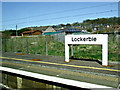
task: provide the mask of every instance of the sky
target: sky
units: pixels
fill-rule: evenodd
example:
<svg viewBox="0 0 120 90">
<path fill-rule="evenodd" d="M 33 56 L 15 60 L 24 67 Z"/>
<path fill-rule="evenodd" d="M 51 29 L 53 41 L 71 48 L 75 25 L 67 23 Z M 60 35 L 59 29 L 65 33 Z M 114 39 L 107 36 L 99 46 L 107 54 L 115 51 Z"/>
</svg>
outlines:
<svg viewBox="0 0 120 90">
<path fill-rule="evenodd" d="M 13 29 L 13 31 L 16 27 L 17 24 L 18 28 L 18 29 L 25 28 L 25 27 L 38 26 L 54 25 L 63 24 L 78 22 L 83 22 L 83 20 L 89 19 L 104 18 L 115 17 L 113 16 L 118 17 L 118 2 L 2 2 L 2 30 L 6 30 Z"/>
</svg>

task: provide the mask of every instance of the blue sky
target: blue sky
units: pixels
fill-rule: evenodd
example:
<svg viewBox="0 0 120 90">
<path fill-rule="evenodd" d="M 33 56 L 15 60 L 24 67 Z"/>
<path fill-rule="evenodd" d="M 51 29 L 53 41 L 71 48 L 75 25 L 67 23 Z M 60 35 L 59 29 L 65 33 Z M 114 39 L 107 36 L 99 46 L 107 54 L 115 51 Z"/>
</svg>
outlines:
<svg viewBox="0 0 120 90">
<path fill-rule="evenodd" d="M 23 27 L 38 26 L 53 25 L 64 24 L 78 22 L 82 22 L 83 20 L 90 19 L 101 18 L 105 17 L 106 18 L 111 17 L 118 16 L 118 11 L 110 11 L 113 10 L 118 10 L 118 3 L 116 2 L 2 2 L 2 30 L 9 29 L 15 29 L 16 24 L 18 25 L 18 29 L 25 28 Z"/>
</svg>

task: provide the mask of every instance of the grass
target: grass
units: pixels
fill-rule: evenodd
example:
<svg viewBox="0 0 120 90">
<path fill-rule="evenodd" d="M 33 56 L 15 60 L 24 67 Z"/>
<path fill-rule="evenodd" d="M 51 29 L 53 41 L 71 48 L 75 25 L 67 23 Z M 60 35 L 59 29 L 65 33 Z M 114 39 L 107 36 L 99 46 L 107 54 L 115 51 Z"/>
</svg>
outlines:
<svg viewBox="0 0 120 90">
<path fill-rule="evenodd" d="M 83 58 L 88 59 L 95 59 L 99 60 L 97 59 L 101 60 L 102 58 L 102 49 L 101 45 L 77 45 L 79 46 L 74 46 L 74 57 L 76 58 L 80 58 L 85 59 Z"/>
<path fill-rule="evenodd" d="M 39 54 L 46 55 L 46 40 L 48 44 L 47 46 L 48 50 L 48 55 L 61 56 L 65 56 L 65 44 L 61 42 L 55 40 L 51 37 L 50 36 L 46 37 L 38 37 L 30 38 L 32 37 L 27 38 L 23 37 L 25 38 L 17 38 L 4 40 L 3 38 L 2 49 L 4 51 L 12 52 L 10 51 L 18 52 L 27 53 L 27 48 L 28 50 L 28 52 L 32 54 Z M 102 46 L 100 45 L 78 45 L 74 46 L 74 56 L 75 58 L 90 59 L 102 60 Z M 116 35 L 117 36 L 111 35 L 109 35 L 108 52 L 108 57 L 109 61 L 119 61 L 118 56 L 118 44 L 119 46 L 118 40 L 118 36 Z M 70 58 L 71 56 L 71 47 L 70 49 Z"/>
</svg>

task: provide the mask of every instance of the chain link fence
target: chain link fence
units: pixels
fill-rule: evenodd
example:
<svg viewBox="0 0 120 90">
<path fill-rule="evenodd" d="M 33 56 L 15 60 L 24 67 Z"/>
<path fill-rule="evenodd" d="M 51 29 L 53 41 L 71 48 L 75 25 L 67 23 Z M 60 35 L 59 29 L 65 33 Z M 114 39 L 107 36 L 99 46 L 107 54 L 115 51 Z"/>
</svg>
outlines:
<svg viewBox="0 0 120 90">
<path fill-rule="evenodd" d="M 62 34 L 47 36 L 30 37 L 19 37 L 8 39 L 2 39 L 2 51 L 5 52 L 19 52 L 29 54 L 37 54 L 46 55 L 61 56 L 65 56 L 65 46 L 64 41 L 65 35 L 64 33 L 60 33 Z M 73 46 L 74 48 L 74 56 L 75 58 L 92 59 L 102 60 L 102 46 L 100 45 L 77 45 Z M 108 41 L 109 39 L 108 44 L 108 60 L 115 61 L 119 61 L 118 57 L 119 51 L 118 47 L 119 43 L 119 35 L 117 34 L 110 34 L 109 33 L 108 38 L 109 36 Z M 70 57 L 71 55 L 71 47 L 70 49 Z"/>
<path fill-rule="evenodd" d="M 60 56 L 62 55 L 63 57 L 65 47 L 64 49 L 64 46 L 63 41 L 62 43 L 59 39 L 52 37 L 54 36 L 40 36 L 38 37 L 19 37 L 8 39 L 2 39 L 2 46 L 3 44 L 2 49 L 2 51 L 5 52 L 19 52 L 29 54 L 34 54 L 49 55 L 55 55 Z"/>
</svg>

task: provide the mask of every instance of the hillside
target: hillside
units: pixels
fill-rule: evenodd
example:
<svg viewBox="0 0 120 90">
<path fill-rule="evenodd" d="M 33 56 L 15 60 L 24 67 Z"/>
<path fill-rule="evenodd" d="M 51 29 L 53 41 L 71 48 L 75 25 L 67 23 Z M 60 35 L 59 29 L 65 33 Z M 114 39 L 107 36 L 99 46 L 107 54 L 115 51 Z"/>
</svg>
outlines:
<svg viewBox="0 0 120 90">
<path fill-rule="evenodd" d="M 110 17 L 112 18 L 99 18 L 92 20 L 88 19 L 83 21 L 83 23 L 92 24 L 101 24 L 106 25 L 104 24 L 115 25 L 120 24 L 120 16 L 119 18 L 115 17 Z"/>
<path fill-rule="evenodd" d="M 87 30 L 91 32 L 94 30 L 94 27 L 99 27 L 98 31 L 95 33 L 101 33 L 114 32 L 115 29 L 115 32 L 119 32 L 117 31 L 120 30 L 120 27 L 119 30 L 117 26 L 117 28 L 113 26 L 118 25 L 120 25 L 120 17 L 112 17 L 110 18 L 99 18 L 91 20 L 89 19 L 85 20 L 81 23 L 77 22 L 70 24 L 69 23 L 65 24 L 53 25 L 52 26 L 54 29 L 59 30 L 63 27 L 64 28 L 72 28 L 70 27 L 80 29 L 82 30 L 83 29 Z M 35 26 L 33 27 L 29 27 L 23 28 L 17 31 L 19 36 L 21 36 L 21 33 L 25 31 L 29 31 L 31 30 L 38 29 L 38 28 L 43 30 L 47 29 L 45 28 L 49 26 Z M 11 36 L 15 36 L 16 34 L 16 30 L 7 30 L 2 32 L 3 34 L 4 39 L 6 36 L 7 38 Z M 107 25 L 111 26 L 110 27 L 106 29 Z"/>
</svg>

